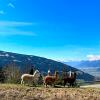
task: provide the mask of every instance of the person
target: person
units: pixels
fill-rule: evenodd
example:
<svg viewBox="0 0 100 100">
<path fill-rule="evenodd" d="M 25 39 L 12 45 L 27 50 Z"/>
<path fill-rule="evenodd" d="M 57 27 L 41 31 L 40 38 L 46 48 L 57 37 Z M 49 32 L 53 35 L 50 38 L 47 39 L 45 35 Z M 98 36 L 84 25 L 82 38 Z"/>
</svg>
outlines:
<svg viewBox="0 0 100 100">
<path fill-rule="evenodd" d="M 29 74 L 33 75 L 34 70 L 34 66 L 32 66 L 30 71 Z"/>
</svg>

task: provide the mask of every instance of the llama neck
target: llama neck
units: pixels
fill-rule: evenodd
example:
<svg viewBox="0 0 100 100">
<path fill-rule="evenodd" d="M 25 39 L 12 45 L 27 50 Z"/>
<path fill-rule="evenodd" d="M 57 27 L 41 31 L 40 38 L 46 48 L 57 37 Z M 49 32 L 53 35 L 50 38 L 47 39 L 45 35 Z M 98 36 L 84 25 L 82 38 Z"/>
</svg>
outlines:
<svg viewBox="0 0 100 100">
<path fill-rule="evenodd" d="M 69 71 L 69 77 L 71 77 L 71 71 Z"/>
<path fill-rule="evenodd" d="M 56 80 L 58 77 L 58 75 L 56 74 L 54 76 Z"/>
<path fill-rule="evenodd" d="M 34 74 L 31 76 L 35 76 L 36 75 L 35 71 Z"/>
</svg>

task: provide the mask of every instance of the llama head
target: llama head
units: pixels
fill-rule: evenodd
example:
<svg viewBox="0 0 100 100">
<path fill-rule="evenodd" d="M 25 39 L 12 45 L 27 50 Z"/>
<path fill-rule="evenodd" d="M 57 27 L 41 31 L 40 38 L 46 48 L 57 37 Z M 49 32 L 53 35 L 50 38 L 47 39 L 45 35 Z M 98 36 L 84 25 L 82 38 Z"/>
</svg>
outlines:
<svg viewBox="0 0 100 100">
<path fill-rule="evenodd" d="M 39 76 L 40 78 L 40 73 L 37 69 L 34 73 L 34 76 L 38 78 Z"/>
<path fill-rule="evenodd" d="M 48 70 L 48 74 L 49 73 L 52 71 Z"/>
</svg>

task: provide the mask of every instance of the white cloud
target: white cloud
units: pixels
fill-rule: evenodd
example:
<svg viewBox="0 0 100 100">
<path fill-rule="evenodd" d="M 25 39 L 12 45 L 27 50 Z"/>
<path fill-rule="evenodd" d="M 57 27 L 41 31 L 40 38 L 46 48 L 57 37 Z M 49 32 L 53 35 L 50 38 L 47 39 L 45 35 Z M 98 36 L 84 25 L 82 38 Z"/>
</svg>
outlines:
<svg viewBox="0 0 100 100">
<path fill-rule="evenodd" d="M 14 4 L 10 3 L 9 2 L 8 7 L 15 8 Z"/>
<path fill-rule="evenodd" d="M 2 10 L 0 10 L 0 15 L 4 15 L 4 11 Z"/>
<path fill-rule="evenodd" d="M 24 22 L 11 21 L 0 21 L 0 26 L 15 26 L 13 27 L 18 26 L 27 26 L 36 25 L 36 23 Z"/>
<path fill-rule="evenodd" d="M 35 33 L 34 33 L 30 31 L 26 31 L 13 29 L 8 29 L 6 30 L 0 31 L 0 36 L 4 36 L 17 35 L 22 35 L 31 36 L 35 36 Z"/>
<path fill-rule="evenodd" d="M 8 21 L 0 21 L 0 36 L 5 36 L 18 35 L 24 35 L 29 36 L 33 36 L 37 35 L 33 32 L 29 30 L 27 31 L 23 29 L 21 29 L 21 26 L 25 26 L 23 27 L 28 26 L 26 27 L 34 25 L 34 23 L 24 22 Z"/>
<path fill-rule="evenodd" d="M 100 60 L 100 55 L 94 55 L 90 54 L 92 55 L 87 55 L 87 57 L 89 61 Z"/>
</svg>

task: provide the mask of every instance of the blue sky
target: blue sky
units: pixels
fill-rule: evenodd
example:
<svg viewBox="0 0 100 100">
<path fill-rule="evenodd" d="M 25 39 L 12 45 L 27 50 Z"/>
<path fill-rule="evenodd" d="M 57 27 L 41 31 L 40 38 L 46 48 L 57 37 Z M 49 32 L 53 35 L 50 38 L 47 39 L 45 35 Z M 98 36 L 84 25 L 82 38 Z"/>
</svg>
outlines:
<svg viewBox="0 0 100 100">
<path fill-rule="evenodd" d="M 98 0 L 0 0 L 0 50 L 8 51 L 13 52 L 25 54 L 30 54 L 34 55 L 48 58 L 56 60 L 62 60 L 66 61 L 71 60 L 77 60 L 96 59 L 100 59 L 100 7 L 100 1 Z"/>
</svg>

